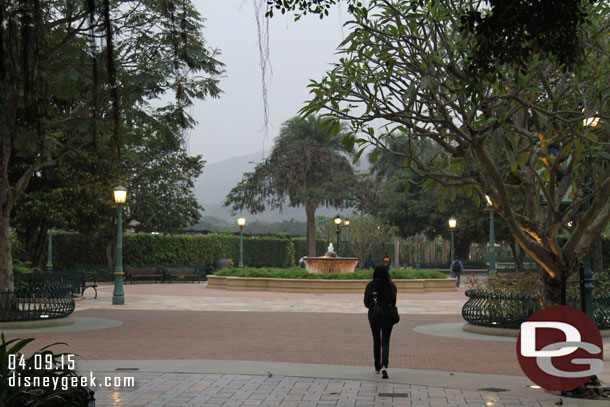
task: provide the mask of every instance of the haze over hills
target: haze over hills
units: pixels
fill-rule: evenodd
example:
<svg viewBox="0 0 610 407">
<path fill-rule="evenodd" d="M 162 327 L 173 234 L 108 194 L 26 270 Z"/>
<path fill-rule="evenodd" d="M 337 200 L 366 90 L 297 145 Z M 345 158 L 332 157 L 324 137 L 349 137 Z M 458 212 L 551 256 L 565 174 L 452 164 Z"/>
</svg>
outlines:
<svg viewBox="0 0 610 407">
<path fill-rule="evenodd" d="M 242 178 L 244 173 L 253 170 L 255 166 L 263 160 L 263 150 L 255 153 L 243 156 L 233 157 L 214 163 L 205 165 L 202 173 L 195 183 L 195 195 L 200 205 L 204 206 L 203 216 L 212 216 L 232 222 L 236 218 L 231 214 L 230 209 L 222 206 L 227 195 L 231 190 Z M 274 222 L 293 219 L 301 221 L 305 221 L 305 212 L 303 207 L 296 208 L 286 207 L 283 212 L 275 211 L 268 211 L 258 214 L 243 213 L 250 220 L 256 220 Z M 330 208 L 320 208 L 316 211 L 316 215 L 327 216 L 333 216 L 337 215 L 337 210 Z M 341 210 L 341 214 L 352 214 L 352 210 Z M 367 165 L 360 164 L 358 170 L 363 171 Z"/>
</svg>

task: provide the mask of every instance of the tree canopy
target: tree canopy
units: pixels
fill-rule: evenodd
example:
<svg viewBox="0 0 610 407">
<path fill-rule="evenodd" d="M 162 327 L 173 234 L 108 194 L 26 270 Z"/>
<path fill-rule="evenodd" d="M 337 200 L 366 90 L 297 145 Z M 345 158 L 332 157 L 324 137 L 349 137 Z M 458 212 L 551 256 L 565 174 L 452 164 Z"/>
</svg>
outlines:
<svg viewBox="0 0 610 407">
<path fill-rule="evenodd" d="M 610 162 L 608 88 L 610 10 L 606 4 L 586 4 L 586 12 L 592 20 L 578 29 L 585 46 L 570 72 L 565 71 L 556 56 L 545 52 L 532 53 L 521 68 L 496 65 L 498 75 L 493 78 L 469 76 L 469 59 L 477 39 L 473 34 L 463 32 L 456 8 L 476 10 L 483 4 L 478 0 L 437 1 L 424 7 L 380 0 L 371 0 L 369 5 L 353 13 L 352 31 L 341 45 L 339 62 L 320 81 L 311 83 L 312 99 L 303 110 L 304 115 L 325 109 L 331 116 L 350 121 L 352 132 L 344 136 L 344 145 L 384 147 L 389 138 L 398 143 L 407 143 L 411 140 L 428 140 L 444 152 L 438 159 L 428 160 L 415 149 L 393 152 L 403 157 L 405 167 L 426 180 L 426 186 L 442 186 L 444 196 L 462 193 L 479 204 L 484 194 L 490 195 L 495 210 L 505 221 L 516 241 L 542 268 L 546 273 L 545 299 L 550 303 L 559 303 L 559 277 L 573 271 L 587 252 L 592 241 L 606 225 L 610 216 Z M 570 236 L 564 244 L 558 243 L 558 234 L 569 222 L 573 222 Z M 379 121 L 386 125 L 386 131 L 378 132 Z"/>
<path fill-rule="evenodd" d="M 248 210 L 255 213 L 268 209 L 282 209 L 286 204 L 290 206 L 305 206 L 307 221 L 308 255 L 315 256 L 315 211 L 320 206 L 342 208 L 355 200 L 356 194 L 361 184 L 356 176 L 350 163 L 345 154 L 341 152 L 342 147 L 339 139 L 327 137 L 334 131 L 339 135 L 341 131 L 338 125 L 333 128 L 329 127 L 325 121 L 313 114 L 305 119 L 296 117 L 284 122 L 269 157 L 263 162 L 257 165 L 253 172 L 245 173 L 243 178 L 227 197 L 225 206 L 231 206 L 234 211 Z"/>
<path fill-rule="evenodd" d="M 469 68 L 472 75 L 496 75 L 496 65 L 519 65 L 535 52 L 550 52 L 556 55 L 561 63 L 567 66 L 574 64 L 582 49 L 579 28 L 586 23 L 588 13 L 587 4 L 602 2 L 591 0 L 489 0 L 478 2 L 474 8 L 469 3 L 457 2 L 451 9 L 461 30 L 474 36 L 474 42 L 471 50 Z M 267 0 L 267 16 L 273 17 L 275 10 L 285 13 L 294 12 L 296 21 L 306 14 L 317 14 L 321 18 L 328 16 L 330 8 L 343 3 L 347 4 L 349 13 L 356 14 L 368 11 L 364 1 L 356 0 Z M 398 9 L 410 8 L 415 14 L 422 9 L 444 8 L 448 5 L 442 0 L 405 0 L 401 1 L 384 1 L 389 6 Z"/>
<path fill-rule="evenodd" d="M 113 180 L 109 180 L 106 191 L 110 201 L 112 187 L 124 173 L 120 159 L 124 146 L 137 144 L 146 129 L 174 144 L 183 143 L 183 130 L 195 124 L 187 111 L 193 100 L 219 95 L 218 78 L 224 68 L 216 58 L 216 51 L 207 47 L 201 33 L 202 20 L 190 1 L 133 1 L 69 0 L 65 1 L 35 0 L 14 1 L 8 0 L 0 4 L 0 141 L 0 208 L 0 287 L 12 287 L 12 264 L 9 228 L 12 210 L 19 197 L 26 191 L 31 179 L 76 151 L 109 156 L 115 161 Z M 150 101 L 165 96 L 173 96 L 173 101 L 153 107 Z"/>
</svg>

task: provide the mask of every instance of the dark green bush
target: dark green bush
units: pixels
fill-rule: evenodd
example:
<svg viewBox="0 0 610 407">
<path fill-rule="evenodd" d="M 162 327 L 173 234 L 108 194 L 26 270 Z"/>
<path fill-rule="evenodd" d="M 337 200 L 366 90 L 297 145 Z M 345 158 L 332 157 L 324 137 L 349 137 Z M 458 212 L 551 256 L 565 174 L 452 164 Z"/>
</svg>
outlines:
<svg viewBox="0 0 610 407">
<path fill-rule="evenodd" d="M 217 258 L 231 258 L 234 264 L 238 264 L 239 252 L 239 236 L 230 234 L 180 235 L 125 234 L 123 238 L 123 265 L 157 265 L 161 264 L 184 265 L 204 265 L 211 268 Z M 54 268 L 58 270 L 69 270 L 80 264 L 106 264 L 106 241 L 74 233 L 55 233 L 53 239 L 53 258 Z M 244 237 L 244 264 L 255 267 L 287 267 L 295 264 L 295 254 L 293 243 L 288 238 L 264 237 Z"/>
<path fill-rule="evenodd" d="M 306 242 L 306 238 L 302 237 L 294 238 L 291 239 L 293 243 L 295 250 L 295 257 L 297 262 L 302 256 L 304 256 L 307 251 Z M 316 239 L 316 256 L 322 256 L 327 252 L 328 243 L 321 239 Z"/>
<path fill-rule="evenodd" d="M 368 280 L 372 279 L 373 274 L 373 270 L 357 270 L 351 273 L 331 274 L 311 274 L 304 269 L 294 267 L 285 269 L 269 268 L 236 268 L 220 270 L 214 273 L 218 276 L 245 277 L 280 278 L 297 279 L 359 279 Z M 443 279 L 447 278 L 445 274 L 432 270 L 419 270 L 397 269 L 390 272 L 393 279 Z"/>
</svg>

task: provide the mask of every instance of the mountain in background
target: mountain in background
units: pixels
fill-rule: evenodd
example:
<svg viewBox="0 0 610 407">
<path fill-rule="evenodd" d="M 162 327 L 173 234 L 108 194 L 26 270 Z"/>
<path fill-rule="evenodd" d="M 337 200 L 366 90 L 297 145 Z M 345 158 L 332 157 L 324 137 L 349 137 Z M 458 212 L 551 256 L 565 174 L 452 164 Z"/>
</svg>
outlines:
<svg viewBox="0 0 610 407">
<path fill-rule="evenodd" d="M 258 163 L 263 161 L 263 150 L 246 156 L 233 157 L 214 163 L 205 165 L 202 173 L 195 183 L 195 195 L 200 205 L 204 207 L 203 217 L 215 217 L 233 223 L 237 216 L 231 214 L 230 209 L 222 206 L 228 193 L 242 178 L 244 173 L 252 171 Z M 250 221 L 278 222 L 291 220 L 302 221 L 306 219 L 304 207 L 285 207 L 283 211 L 267 211 L 258 214 L 242 213 Z M 338 212 L 344 215 L 349 215 L 353 213 L 351 209 L 338 211 L 337 209 L 321 207 L 316 211 L 316 215 L 334 217 Z M 368 163 L 363 163 L 364 159 L 361 159 L 356 169 L 363 172 L 368 170 Z"/>
</svg>

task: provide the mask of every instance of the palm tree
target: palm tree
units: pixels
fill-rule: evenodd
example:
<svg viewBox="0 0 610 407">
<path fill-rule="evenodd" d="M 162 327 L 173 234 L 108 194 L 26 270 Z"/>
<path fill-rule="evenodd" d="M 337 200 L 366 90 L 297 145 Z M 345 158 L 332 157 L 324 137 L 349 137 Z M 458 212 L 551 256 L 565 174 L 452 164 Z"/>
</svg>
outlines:
<svg viewBox="0 0 610 407">
<path fill-rule="evenodd" d="M 356 198 L 358 192 L 364 185 L 354 173 L 351 163 L 341 149 L 340 137 L 328 138 L 329 128 L 323 119 L 315 115 L 311 115 L 304 119 L 297 117 L 292 118 L 283 123 L 270 155 L 265 161 L 257 165 L 253 172 L 245 173 L 242 180 L 232 189 L 223 205 L 232 207 L 233 211 L 241 210 L 245 208 L 254 213 L 270 209 L 282 209 L 286 204 L 293 207 L 304 206 L 307 220 L 307 248 L 309 256 L 315 256 L 315 211 L 321 205 L 337 208 L 345 207 Z"/>
</svg>

